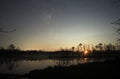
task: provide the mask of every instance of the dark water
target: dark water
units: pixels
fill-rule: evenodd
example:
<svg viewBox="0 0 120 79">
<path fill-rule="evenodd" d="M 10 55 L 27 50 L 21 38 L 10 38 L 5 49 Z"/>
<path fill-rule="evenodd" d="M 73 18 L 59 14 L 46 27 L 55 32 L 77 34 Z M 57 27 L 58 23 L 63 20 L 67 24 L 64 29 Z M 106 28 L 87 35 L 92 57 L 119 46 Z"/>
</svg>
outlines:
<svg viewBox="0 0 120 79">
<path fill-rule="evenodd" d="M 15 74 L 23 74 L 28 73 L 32 70 L 39 69 L 44 69 L 48 67 L 61 66 L 67 66 L 81 64 L 93 62 L 99 61 L 103 61 L 107 59 L 101 58 L 79 58 L 69 59 L 71 58 L 67 59 L 63 59 L 63 58 L 61 59 L 47 59 L 33 60 L 19 60 L 5 59 L 0 59 L 0 73 Z"/>
</svg>

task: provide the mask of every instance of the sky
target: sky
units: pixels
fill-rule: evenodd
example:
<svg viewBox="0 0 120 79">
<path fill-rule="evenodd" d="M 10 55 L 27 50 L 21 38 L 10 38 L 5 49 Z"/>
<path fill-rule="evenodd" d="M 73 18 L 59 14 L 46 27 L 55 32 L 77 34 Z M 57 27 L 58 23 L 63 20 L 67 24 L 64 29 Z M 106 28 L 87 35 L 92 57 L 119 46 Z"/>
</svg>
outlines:
<svg viewBox="0 0 120 79">
<path fill-rule="evenodd" d="M 89 44 L 93 44 L 95 45 L 99 43 L 104 43 L 108 44 L 111 43 L 115 44 L 118 37 L 118 36 L 114 28 L 115 26 L 110 23 L 116 20 L 120 17 L 120 8 L 116 2 L 115 1 L 117 0 L 0 0 L 0 30 L 1 28 L 4 30 L 9 30 L 16 29 L 16 31 L 8 33 L 4 33 L 0 32 L 0 46 L 2 46 L 7 47 L 9 44 L 13 44 L 19 47 L 24 50 L 36 50 L 34 49 L 41 50 L 57 50 L 61 48 L 69 48 L 73 46 L 77 46 L 80 43 Z"/>
</svg>

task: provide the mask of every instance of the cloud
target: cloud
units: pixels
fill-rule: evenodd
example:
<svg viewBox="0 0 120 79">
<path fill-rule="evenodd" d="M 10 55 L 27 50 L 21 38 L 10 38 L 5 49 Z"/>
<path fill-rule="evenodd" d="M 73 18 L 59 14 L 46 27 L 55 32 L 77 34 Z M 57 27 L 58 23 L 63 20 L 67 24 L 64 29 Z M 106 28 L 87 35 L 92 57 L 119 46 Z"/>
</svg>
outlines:
<svg viewBox="0 0 120 79">
<path fill-rule="evenodd" d="M 5 30 L 2 28 L 0 28 L 0 32 L 5 33 L 15 32 L 17 30 L 15 29 L 9 30 Z"/>
</svg>

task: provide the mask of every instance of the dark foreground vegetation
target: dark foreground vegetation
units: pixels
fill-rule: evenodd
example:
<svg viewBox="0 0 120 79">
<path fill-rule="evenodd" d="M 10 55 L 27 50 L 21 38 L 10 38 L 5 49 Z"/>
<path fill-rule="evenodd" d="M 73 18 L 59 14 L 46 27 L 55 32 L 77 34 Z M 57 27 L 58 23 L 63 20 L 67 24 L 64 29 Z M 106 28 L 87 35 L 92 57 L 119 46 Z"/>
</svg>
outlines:
<svg viewBox="0 0 120 79">
<path fill-rule="evenodd" d="M 68 78 L 72 79 L 70 78 L 74 79 L 87 78 L 93 79 L 91 78 L 97 79 L 101 79 L 108 78 L 106 79 L 110 78 L 114 79 L 116 78 L 120 78 L 120 61 L 116 60 L 117 61 L 109 61 L 103 62 L 99 62 L 84 64 L 76 66 L 64 67 L 60 67 L 48 68 L 44 70 L 36 70 L 32 71 L 28 74 L 27 75 L 28 78 L 31 79 L 42 79 L 40 78 L 49 79 L 49 78 L 56 79 L 70 79 Z"/>
<path fill-rule="evenodd" d="M 64 67 L 59 66 L 58 68 L 58 66 L 53 68 L 51 67 L 47 68 L 43 70 L 34 70 L 26 74 L 22 75 L 12 75 L 2 74 L 0 75 L 0 79 L 119 79 L 120 77 L 120 60 L 116 59 L 118 60 L 114 60 L 102 62 L 96 62 L 92 63 L 80 64 L 76 66 Z"/>
</svg>

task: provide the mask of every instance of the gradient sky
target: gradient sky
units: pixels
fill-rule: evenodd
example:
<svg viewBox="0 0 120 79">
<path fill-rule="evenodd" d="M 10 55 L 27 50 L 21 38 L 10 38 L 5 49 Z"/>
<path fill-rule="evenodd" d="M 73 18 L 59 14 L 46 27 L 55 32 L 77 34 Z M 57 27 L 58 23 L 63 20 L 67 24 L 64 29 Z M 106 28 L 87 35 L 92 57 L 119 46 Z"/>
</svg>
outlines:
<svg viewBox="0 0 120 79">
<path fill-rule="evenodd" d="M 114 25 L 110 24 L 113 20 L 114 21 L 120 17 L 120 8 L 116 5 L 114 4 L 115 0 L 0 0 L 0 28 L 2 28 L 5 30 L 17 29 L 16 30 L 15 32 L 7 33 L 0 33 L 0 46 L 8 47 L 7 46 L 12 43 L 24 50 L 31 49 L 52 50 L 57 50 L 57 49 L 69 47 L 76 46 L 80 43 L 91 44 L 97 44 L 100 42 L 108 44 L 109 43 L 115 43 L 118 36 L 114 29 Z"/>
</svg>

